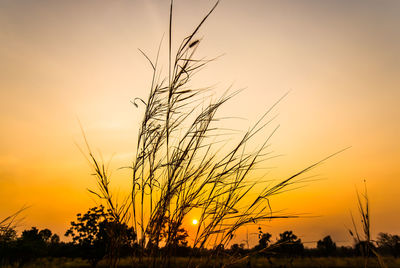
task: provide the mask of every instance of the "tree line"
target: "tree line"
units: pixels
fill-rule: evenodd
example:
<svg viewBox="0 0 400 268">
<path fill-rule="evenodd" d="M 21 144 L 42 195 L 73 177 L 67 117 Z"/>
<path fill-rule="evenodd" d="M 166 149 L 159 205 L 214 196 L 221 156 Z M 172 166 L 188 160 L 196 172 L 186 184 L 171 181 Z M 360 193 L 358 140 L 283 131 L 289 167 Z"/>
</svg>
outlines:
<svg viewBox="0 0 400 268">
<path fill-rule="evenodd" d="M 18 236 L 15 228 L 7 228 L 0 231 L 0 265 L 15 264 L 22 266 L 39 258 L 57 257 L 78 258 L 86 260 L 94 267 L 103 259 L 113 260 L 131 256 L 144 257 L 154 251 L 154 248 L 142 248 L 138 242 L 133 228 L 123 224 L 115 222 L 103 206 L 90 208 L 85 214 L 77 214 L 77 219 L 71 223 L 70 227 L 64 235 L 70 238 L 70 242 L 61 241 L 60 237 L 48 229 L 39 230 L 35 227 L 25 230 Z M 172 256 L 186 257 L 193 256 L 204 256 L 217 253 L 221 256 L 233 256 L 237 257 L 253 255 L 266 257 L 271 263 L 271 257 L 277 258 L 314 257 L 327 257 L 332 256 L 341 257 L 362 256 L 365 245 L 361 242 L 356 243 L 352 246 L 344 246 L 338 247 L 331 237 L 327 236 L 318 241 L 316 248 L 305 248 L 303 241 L 291 231 L 285 231 L 278 236 L 275 242 L 272 242 L 272 234 L 263 232 L 259 226 L 258 243 L 255 247 L 250 248 L 243 243 L 239 244 L 235 243 L 228 248 L 221 245 L 211 249 L 199 249 L 190 247 L 187 240 L 188 235 L 185 229 L 180 226 Z M 396 258 L 400 256 L 400 236 L 386 233 L 379 233 L 377 239 L 371 242 L 370 246 L 384 255 L 390 255 Z M 160 246 L 156 249 L 160 255 L 166 253 L 165 247 Z M 162 235 L 166 235 L 167 229 L 165 229 Z M 171 254 L 170 249 L 167 254 Z"/>
</svg>

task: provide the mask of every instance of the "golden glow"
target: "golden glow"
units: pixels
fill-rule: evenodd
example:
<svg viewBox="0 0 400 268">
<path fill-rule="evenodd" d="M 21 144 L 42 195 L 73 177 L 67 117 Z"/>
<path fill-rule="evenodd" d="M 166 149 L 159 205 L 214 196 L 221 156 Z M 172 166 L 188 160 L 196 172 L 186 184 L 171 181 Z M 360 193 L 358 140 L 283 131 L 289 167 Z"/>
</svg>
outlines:
<svg viewBox="0 0 400 268">
<path fill-rule="evenodd" d="M 270 126 L 281 126 L 271 141 L 273 153 L 285 156 L 267 161 L 255 175 L 261 176 L 268 171 L 267 180 L 285 178 L 330 154 L 348 146 L 353 148 L 321 165 L 312 174 L 323 180 L 310 183 L 304 188 L 275 197 L 271 202 L 274 211 L 287 208 L 289 212 L 308 213 L 322 217 L 270 222 L 268 232 L 275 234 L 290 228 L 305 241 L 315 241 L 328 234 L 341 241 L 350 240 L 344 225 L 351 226 L 348 211 L 356 205 L 354 186 L 366 179 L 372 206 L 373 236 L 379 231 L 399 233 L 400 173 L 400 107 L 400 30 L 399 1 L 313 1 L 299 0 L 277 1 L 256 0 L 252 1 L 223 1 L 201 30 L 205 37 L 199 48 L 199 56 L 213 57 L 225 53 L 227 54 L 201 71 L 193 82 L 196 88 L 218 84 L 215 91 L 217 97 L 234 81 L 234 88 L 247 88 L 221 109 L 220 117 L 241 117 L 249 120 L 227 121 L 226 128 L 245 130 L 278 99 L 287 92 L 292 91 L 271 115 L 280 115 Z M 27 0 L 0 2 L 0 184 L 0 219 L 25 205 L 31 206 L 20 229 L 32 227 L 49 228 L 62 236 L 76 214 L 96 205 L 86 188 L 96 188 L 89 166 L 74 143 L 83 144 L 78 119 L 82 123 L 90 144 L 107 161 L 115 154 L 110 167 L 116 189 L 125 189 L 130 183 L 129 171 L 118 168 L 130 165 L 134 155 L 135 138 L 143 110 L 130 104 L 135 97 L 145 98 L 151 82 L 151 66 L 135 48 L 141 48 L 154 59 L 161 36 L 167 31 L 169 1 L 60 1 L 42 0 L 40 5 Z M 193 1 L 176 3 L 174 38 L 182 39 L 216 1 Z M 260 136 L 256 142 L 262 143 L 266 136 Z M 188 217 L 187 228 L 194 227 Z"/>
<path fill-rule="evenodd" d="M 193 219 L 192 222 L 193 225 L 197 225 L 198 224 L 198 220 L 197 219 Z"/>
</svg>

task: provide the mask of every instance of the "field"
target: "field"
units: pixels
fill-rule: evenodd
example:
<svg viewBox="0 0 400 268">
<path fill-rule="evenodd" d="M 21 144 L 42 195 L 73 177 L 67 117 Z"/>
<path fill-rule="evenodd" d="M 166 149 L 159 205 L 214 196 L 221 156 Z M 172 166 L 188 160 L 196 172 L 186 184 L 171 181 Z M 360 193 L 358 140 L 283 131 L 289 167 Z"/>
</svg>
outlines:
<svg viewBox="0 0 400 268">
<path fill-rule="evenodd" d="M 272 258 L 268 259 L 263 257 L 259 257 L 250 259 L 250 264 L 247 259 L 241 263 L 229 265 L 223 265 L 227 262 L 223 259 L 213 262 L 202 259 L 198 259 L 194 260 L 198 265 L 199 268 L 204 267 L 226 267 L 239 268 L 243 267 L 247 268 L 250 267 L 254 268 L 259 267 L 299 267 L 303 268 L 310 267 L 333 267 L 337 268 L 358 267 L 364 267 L 364 260 L 360 257 L 338 257 L 298 258 L 291 259 L 279 258 Z M 90 264 L 83 260 L 79 259 L 55 258 L 44 258 L 23 267 L 32 268 L 46 267 L 50 268 L 57 267 L 69 267 L 73 268 L 78 267 L 91 267 Z M 117 267 L 149 267 L 148 263 L 140 264 L 138 260 L 134 260 L 135 265 L 132 265 L 132 259 L 122 259 Z M 393 267 L 400 267 L 400 258 L 386 257 L 383 259 L 388 268 Z M 171 267 L 185 267 L 188 260 L 188 258 L 174 258 L 171 263 Z M 379 267 L 378 262 L 374 259 L 370 259 L 368 265 L 371 268 Z M 97 267 L 107 267 L 107 265 L 101 261 Z M 3 266 L 9 268 L 14 266 Z"/>
</svg>

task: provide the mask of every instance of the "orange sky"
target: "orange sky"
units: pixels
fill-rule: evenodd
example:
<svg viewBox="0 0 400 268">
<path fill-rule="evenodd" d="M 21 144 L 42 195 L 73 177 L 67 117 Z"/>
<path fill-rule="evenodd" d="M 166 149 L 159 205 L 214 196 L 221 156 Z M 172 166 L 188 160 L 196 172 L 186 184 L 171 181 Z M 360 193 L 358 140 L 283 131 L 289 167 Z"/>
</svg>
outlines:
<svg viewBox="0 0 400 268">
<path fill-rule="evenodd" d="M 312 172 L 322 179 L 299 190 L 276 197 L 272 204 L 277 209 L 286 208 L 290 212 L 307 213 L 319 217 L 272 222 L 263 228 L 275 235 L 290 228 L 305 241 L 314 241 L 329 233 L 338 241 L 351 241 L 345 228 L 350 226 L 349 210 L 356 210 L 355 186 L 362 188 L 363 179 L 367 180 L 371 202 L 373 236 L 380 231 L 399 233 L 400 214 L 398 189 L 400 185 L 400 27 L 400 2 L 359 0 L 341 1 L 294 0 L 290 1 L 254 1 L 224 0 L 202 30 L 204 38 L 199 53 L 211 57 L 226 54 L 199 74 L 195 82 L 197 86 L 217 85 L 214 90 L 218 96 L 233 82 L 234 88 L 247 88 L 223 108 L 223 114 L 248 118 L 232 125 L 243 130 L 288 90 L 292 91 L 275 111 L 278 117 L 274 123 L 282 125 L 272 141 L 273 152 L 284 155 L 269 162 L 266 167 L 273 167 L 268 176 L 275 179 L 290 175 L 303 167 L 347 146 L 353 147 Z M 128 171 L 117 171 L 118 167 L 129 165 L 133 157 L 140 112 L 128 102 L 136 97 L 145 97 L 150 83 L 151 71 L 139 48 L 154 56 L 161 36 L 167 31 L 168 1 L 133 0 L 49 1 L 5 0 L 0 2 L 0 217 L 4 217 L 24 205 L 29 205 L 22 228 L 48 227 L 62 235 L 75 215 L 96 204 L 85 188 L 95 186 L 87 163 L 74 143 L 83 144 L 78 119 L 82 122 L 90 142 L 107 160 L 114 154 L 112 165 L 117 187 L 123 189 Z M 212 5 L 213 1 L 181 1 L 176 1 L 174 35 L 178 40 L 191 30 Z"/>
</svg>

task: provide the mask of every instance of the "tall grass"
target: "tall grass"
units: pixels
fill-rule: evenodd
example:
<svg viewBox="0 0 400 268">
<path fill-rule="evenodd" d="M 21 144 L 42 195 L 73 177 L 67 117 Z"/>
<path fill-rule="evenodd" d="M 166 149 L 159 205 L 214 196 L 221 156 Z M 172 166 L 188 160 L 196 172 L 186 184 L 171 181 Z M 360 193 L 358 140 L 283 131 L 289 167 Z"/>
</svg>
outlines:
<svg viewBox="0 0 400 268">
<path fill-rule="evenodd" d="M 215 248 L 214 254 L 219 255 L 218 249 L 228 245 L 240 228 L 248 224 L 279 218 L 290 218 L 298 216 L 273 212 L 270 203 L 271 197 L 289 189 L 296 183 L 302 182 L 301 175 L 319 164 L 327 158 L 308 167 L 289 177 L 268 185 L 252 180 L 252 172 L 264 161 L 268 159 L 268 144 L 277 127 L 252 150 L 250 144 L 270 123 L 269 115 L 272 109 L 278 104 L 280 99 L 258 119 L 241 137 L 238 142 L 222 146 L 218 141 L 228 140 L 231 136 L 224 136 L 218 124 L 221 120 L 216 115 L 223 105 L 239 92 L 229 90 L 217 98 L 206 96 L 207 88 L 193 88 L 190 83 L 197 72 L 207 65 L 212 60 L 196 58 L 196 52 L 202 42 L 198 35 L 200 29 L 218 5 L 218 1 L 188 36 L 181 41 L 176 51 L 172 50 L 173 36 L 172 32 L 173 2 L 171 0 L 169 23 L 168 48 L 168 74 L 164 75 L 160 66 L 161 43 L 154 61 L 141 51 L 149 62 L 153 72 L 151 84 L 147 99 L 136 98 L 132 103 L 139 108 L 143 108 L 143 116 L 137 136 L 136 153 L 132 166 L 131 189 L 129 197 L 118 204 L 109 187 L 110 181 L 106 166 L 98 161 L 87 145 L 88 154 L 98 185 L 98 191 L 90 191 L 104 201 L 116 221 L 130 223 L 138 235 L 138 242 L 143 250 L 140 256 L 149 255 L 153 260 L 153 266 L 169 266 L 169 258 L 176 248 L 180 228 L 190 212 L 194 210 L 199 211 L 198 227 L 193 236 L 193 247 L 200 250 L 204 248 Z M 189 257 L 188 266 L 192 265 Z M 165 247 L 161 252 L 160 247 Z"/>
<path fill-rule="evenodd" d="M 17 234 L 16 229 L 23 219 L 22 217 L 21 219 L 21 213 L 29 207 L 24 206 L 20 209 L 14 213 L 0 220 L 0 265 L 1 267 L 7 264 L 8 260 L 6 254 L 7 256 L 7 250 L 5 250 L 5 247 L 9 246 L 9 243 L 13 241 L 17 238 Z"/>
<path fill-rule="evenodd" d="M 15 232 L 15 229 L 19 223 L 24 219 L 20 217 L 22 212 L 26 210 L 29 207 L 24 206 L 18 210 L 14 213 L 0 220 L 0 242 L 2 242 L 2 239 L 8 238 L 11 233 L 11 232 Z"/>
<path fill-rule="evenodd" d="M 354 230 L 349 229 L 350 234 L 358 245 L 364 260 L 364 268 L 368 267 L 369 259 L 371 253 L 377 257 L 379 266 L 383 268 L 387 267 L 382 257 L 376 250 L 373 243 L 374 242 L 371 238 L 371 223 L 369 199 L 366 183 L 364 179 L 364 193 L 360 193 L 357 189 L 357 195 L 358 211 L 360 219 L 362 232 L 358 231 L 356 222 L 352 214 L 351 215 L 352 222 Z"/>
</svg>

